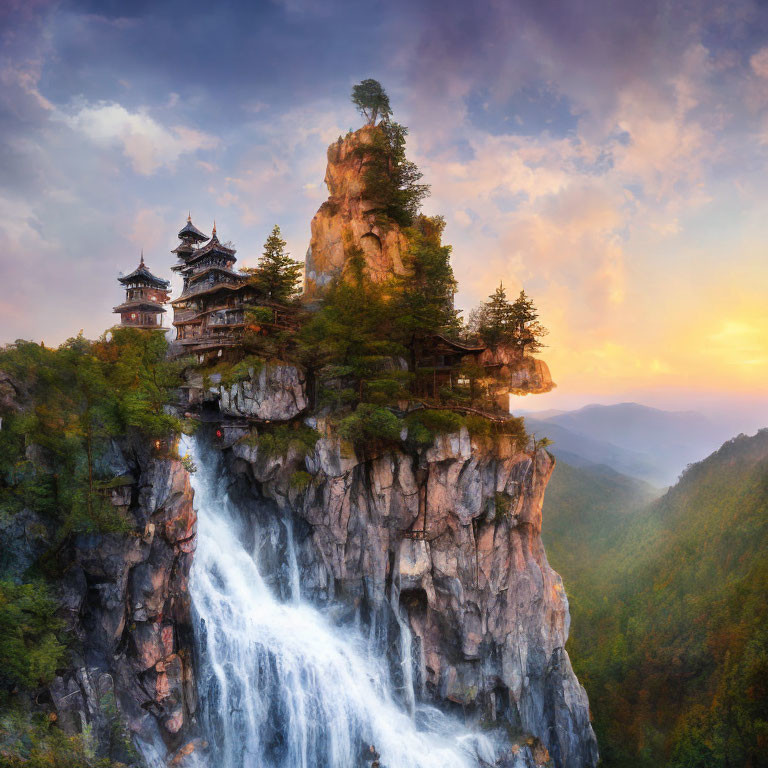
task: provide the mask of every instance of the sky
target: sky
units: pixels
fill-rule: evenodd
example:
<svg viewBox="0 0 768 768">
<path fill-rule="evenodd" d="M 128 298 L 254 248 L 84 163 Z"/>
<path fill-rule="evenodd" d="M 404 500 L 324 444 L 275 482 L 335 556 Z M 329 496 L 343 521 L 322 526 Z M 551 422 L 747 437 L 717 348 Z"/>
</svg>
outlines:
<svg viewBox="0 0 768 768">
<path fill-rule="evenodd" d="M 293 256 L 304 259 L 313 214 L 328 195 L 323 183 L 326 146 L 361 121 L 348 98 L 353 84 L 369 76 L 381 80 L 390 95 L 395 118 L 410 128 L 408 150 L 433 190 L 424 211 L 445 215 L 459 289 L 457 304 L 467 312 L 502 282 L 512 297 L 523 287 L 535 300 L 549 332 L 543 354 L 559 387 L 552 394 L 524 400 L 526 410 L 634 400 L 664 407 L 734 408 L 768 422 L 768 8 L 765 2 L 525 0 L 460 0 L 169 2 L 3 0 L 0 17 L 0 344 L 23 338 L 57 344 L 80 330 L 95 338 L 115 321 L 111 311 L 121 298 L 116 276 L 137 266 L 141 248 L 152 271 L 169 279 L 177 233 L 190 210 L 195 226 L 236 243 L 240 265 L 254 265 L 271 226 L 279 223 Z"/>
</svg>

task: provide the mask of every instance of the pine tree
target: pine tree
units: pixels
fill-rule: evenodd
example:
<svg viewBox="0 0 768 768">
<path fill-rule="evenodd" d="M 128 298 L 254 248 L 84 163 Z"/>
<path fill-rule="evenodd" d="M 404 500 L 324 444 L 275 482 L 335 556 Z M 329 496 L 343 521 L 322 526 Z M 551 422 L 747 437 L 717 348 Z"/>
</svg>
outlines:
<svg viewBox="0 0 768 768">
<path fill-rule="evenodd" d="M 320 386 L 320 400 L 337 407 L 365 402 L 381 404 L 391 402 L 402 396 L 405 375 L 392 365 L 392 359 L 403 354 L 404 350 L 398 345 L 390 328 L 392 309 L 381 285 L 372 283 L 365 273 L 365 259 L 361 248 L 348 241 L 346 245 L 348 272 L 347 279 L 333 281 L 327 290 L 322 306 L 302 328 L 298 337 L 298 354 L 305 366 L 313 372 Z"/>
<path fill-rule="evenodd" d="M 548 331 L 538 321 L 538 311 L 532 301 L 522 289 L 520 294 L 511 307 L 511 319 L 512 337 L 515 345 L 524 355 L 526 351 L 533 353 L 538 352 L 544 345 L 538 340 L 543 336 L 547 335 Z"/>
<path fill-rule="evenodd" d="M 515 347 L 523 354 L 527 352 L 534 353 L 540 350 L 544 345 L 538 340 L 549 332 L 538 321 L 539 314 L 533 302 L 523 290 L 512 304 L 508 301 L 502 282 L 487 301 L 471 313 L 469 327 L 489 346 L 507 345 Z"/>
<path fill-rule="evenodd" d="M 396 338 L 411 352 L 411 368 L 415 368 L 416 348 L 421 341 L 436 333 L 452 333 L 457 331 L 459 326 L 458 313 L 454 308 L 453 299 L 456 288 L 456 282 L 450 262 L 451 246 L 442 244 L 441 239 L 445 223 L 443 217 L 430 217 L 420 216 L 413 228 L 408 229 L 409 249 L 404 258 L 405 274 L 395 277 L 392 303 L 393 323 Z"/>
<path fill-rule="evenodd" d="M 302 267 L 300 262 L 293 260 L 285 250 L 286 243 L 281 237 L 280 229 L 276 224 L 264 245 L 264 251 L 255 270 L 249 270 L 253 284 L 264 297 L 276 302 L 285 304 L 294 300 L 298 293 L 302 272 Z"/>
<path fill-rule="evenodd" d="M 379 117 L 385 120 L 392 114 L 388 96 L 380 83 L 373 79 L 366 79 L 353 87 L 351 99 L 362 115 L 366 118 L 368 125 L 374 125 Z"/>
<path fill-rule="evenodd" d="M 481 317 L 481 334 L 486 343 L 493 347 L 502 343 L 508 343 L 512 336 L 512 306 L 507 299 L 502 282 L 490 297 L 489 301 L 484 304 Z"/>
</svg>

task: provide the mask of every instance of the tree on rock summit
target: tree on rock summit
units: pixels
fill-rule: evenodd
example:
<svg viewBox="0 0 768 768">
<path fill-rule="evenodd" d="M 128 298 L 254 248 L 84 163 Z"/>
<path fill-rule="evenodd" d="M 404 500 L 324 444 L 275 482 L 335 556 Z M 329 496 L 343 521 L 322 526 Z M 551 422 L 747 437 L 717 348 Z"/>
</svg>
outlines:
<svg viewBox="0 0 768 768">
<path fill-rule="evenodd" d="M 392 114 L 388 96 L 380 83 L 373 79 L 366 79 L 353 87 L 351 99 L 360 112 L 366 119 L 369 125 L 374 125 L 380 116 L 384 121 Z"/>
</svg>

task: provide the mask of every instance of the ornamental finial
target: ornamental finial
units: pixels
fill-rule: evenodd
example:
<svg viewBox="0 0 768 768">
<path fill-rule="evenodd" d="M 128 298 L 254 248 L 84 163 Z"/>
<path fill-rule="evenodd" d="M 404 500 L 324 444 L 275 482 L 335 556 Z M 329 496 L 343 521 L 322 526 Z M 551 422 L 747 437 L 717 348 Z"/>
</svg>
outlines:
<svg viewBox="0 0 768 768">
<path fill-rule="evenodd" d="M 143 266 L 144 266 L 144 259 L 143 246 L 141 250 L 140 263 L 140 267 Z"/>
<path fill-rule="evenodd" d="M 216 237 L 216 221 L 214 220 L 213 228 L 212 232 L 212 236 Z"/>
<path fill-rule="evenodd" d="M 191 224 L 191 209 L 188 213 L 188 215 L 187 222 Z"/>
</svg>

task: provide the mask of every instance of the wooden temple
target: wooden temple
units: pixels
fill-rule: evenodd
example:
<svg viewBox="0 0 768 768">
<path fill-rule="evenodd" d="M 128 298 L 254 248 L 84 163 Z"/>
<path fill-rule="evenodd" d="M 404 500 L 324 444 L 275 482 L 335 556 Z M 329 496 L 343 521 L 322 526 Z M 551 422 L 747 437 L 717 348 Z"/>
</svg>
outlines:
<svg viewBox="0 0 768 768">
<path fill-rule="evenodd" d="M 163 305 L 169 301 L 170 282 L 157 277 L 149 271 L 145 264 L 142 250 L 139 266 L 134 271 L 127 275 L 118 277 L 118 280 L 125 289 L 125 301 L 113 309 L 114 313 L 120 314 L 120 326 L 152 330 L 166 331 L 168 329 L 162 325 L 162 317 L 166 310 Z"/>
<path fill-rule="evenodd" d="M 200 363 L 211 357 L 222 357 L 228 348 L 237 347 L 246 327 L 258 333 L 259 328 L 248 323 L 246 308 L 259 306 L 272 311 L 272 322 L 264 324 L 272 328 L 293 328 L 296 324 L 289 309 L 259 296 L 248 275 L 234 269 L 236 249 L 229 243 L 223 243 L 218 239 L 215 222 L 210 238 L 194 226 L 189 215 L 185 225 L 178 234 L 180 244 L 172 251 L 178 258 L 178 263 L 170 268 L 183 278 L 183 286 L 181 295 L 171 302 L 174 313 L 173 324 L 177 331 L 177 341 L 182 352 L 196 354 Z"/>
</svg>

